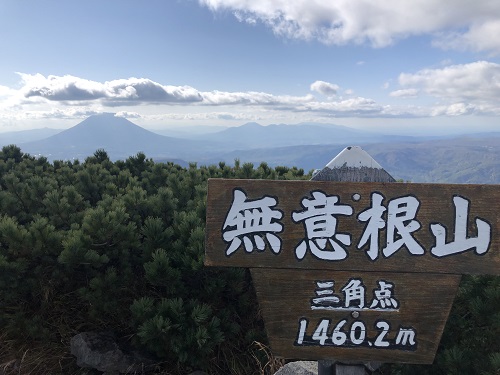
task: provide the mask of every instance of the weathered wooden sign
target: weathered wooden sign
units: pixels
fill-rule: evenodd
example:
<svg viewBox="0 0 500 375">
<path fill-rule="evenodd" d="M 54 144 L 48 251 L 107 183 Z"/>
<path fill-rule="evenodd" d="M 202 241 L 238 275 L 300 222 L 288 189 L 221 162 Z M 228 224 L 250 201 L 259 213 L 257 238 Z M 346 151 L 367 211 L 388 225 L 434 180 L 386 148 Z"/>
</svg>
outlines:
<svg viewBox="0 0 500 375">
<path fill-rule="evenodd" d="M 225 266 L 345 270 L 386 271 L 463 274 L 500 274 L 500 187 L 493 185 L 459 185 L 396 183 L 370 183 L 210 179 L 207 206 L 206 265 Z"/>
<path fill-rule="evenodd" d="M 394 273 L 311 270 L 260 269 L 251 270 L 271 346 L 275 355 L 290 358 L 312 359 L 331 358 L 354 361 L 373 361 L 419 363 L 431 363 L 433 359 L 460 280 L 460 275 L 437 275 L 417 274 L 409 279 L 406 274 Z"/>
<path fill-rule="evenodd" d="M 500 274 L 500 221 L 499 217 L 500 187 L 492 185 L 465 185 L 248 180 L 210 179 L 208 188 L 205 265 L 250 267 L 272 348 L 275 354 L 288 358 L 319 359 L 335 358 L 346 361 L 374 360 L 387 362 L 432 363 L 462 274 Z"/>
</svg>

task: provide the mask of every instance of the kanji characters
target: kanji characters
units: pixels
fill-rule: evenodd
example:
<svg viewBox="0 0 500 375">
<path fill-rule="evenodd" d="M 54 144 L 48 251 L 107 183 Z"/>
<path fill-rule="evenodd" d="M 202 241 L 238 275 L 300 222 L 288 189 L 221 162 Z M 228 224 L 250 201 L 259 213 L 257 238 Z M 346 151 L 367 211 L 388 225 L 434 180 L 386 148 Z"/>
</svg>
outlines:
<svg viewBox="0 0 500 375">
<path fill-rule="evenodd" d="M 368 240 L 370 240 L 369 246 L 366 252 L 370 259 L 374 260 L 378 258 L 379 252 L 379 231 L 384 228 L 386 224 L 382 216 L 387 209 L 382 204 L 384 197 L 378 193 L 372 193 L 371 198 L 372 203 L 371 207 L 361 212 L 358 216 L 358 221 L 367 222 L 365 229 L 359 242 L 356 248 L 360 249 L 367 244 Z"/>
<path fill-rule="evenodd" d="M 355 279 L 350 280 L 342 289 L 345 297 L 345 307 L 349 307 L 353 306 L 353 302 L 357 301 L 357 307 L 362 309 L 365 305 L 365 287 L 363 284 L 361 279 Z"/>
<path fill-rule="evenodd" d="M 316 281 L 315 297 L 311 299 L 311 310 L 350 310 L 354 309 L 367 310 L 383 310 L 394 311 L 399 308 L 399 302 L 394 295 L 394 283 L 384 280 L 377 280 L 378 288 L 373 289 L 373 298 L 370 303 L 366 303 L 366 287 L 361 278 L 352 278 L 340 289 L 343 294 L 343 300 L 336 294 L 334 288 L 335 284 L 335 280 L 328 280 Z"/>
<path fill-rule="evenodd" d="M 299 260 L 304 258 L 308 248 L 310 249 L 312 254 L 318 258 L 324 260 L 339 260 L 347 258 L 347 253 L 344 247 L 351 244 L 351 238 L 349 234 L 337 233 L 337 220 L 336 215 L 352 215 L 353 211 L 352 206 L 339 204 L 339 196 L 329 196 L 320 191 L 312 191 L 312 199 L 304 198 L 301 203 L 305 210 L 301 211 L 296 211 L 292 213 L 292 220 L 296 223 L 303 221 L 306 231 L 306 239 L 302 240 L 295 248 L 296 255 Z M 330 244 L 330 248 L 326 245 Z"/>
<path fill-rule="evenodd" d="M 283 229 L 283 225 L 277 221 L 283 217 L 283 213 L 276 209 L 271 209 L 279 203 L 276 198 L 268 196 L 255 200 L 248 200 L 245 192 L 239 189 L 235 189 L 233 193 L 233 201 L 230 209 L 226 217 L 223 227 L 223 240 L 229 244 L 225 254 L 229 256 L 239 248 L 243 242 L 246 252 L 252 252 L 256 246 L 258 251 L 263 251 L 266 246 L 262 236 L 266 238 L 271 247 L 272 251 L 277 254 L 281 251 L 281 239 L 274 233 L 280 233 Z"/>
<path fill-rule="evenodd" d="M 356 246 L 360 250 L 365 250 L 367 257 L 373 261 L 377 260 L 381 254 L 387 259 L 400 250 L 405 249 L 412 255 L 419 256 L 425 254 L 425 249 L 419 241 L 417 232 L 423 229 L 417 218 L 421 203 L 414 195 L 406 195 L 390 199 L 384 204 L 385 197 L 380 192 L 372 192 L 370 206 L 359 212 L 356 217 L 359 223 L 366 223 Z M 355 213 L 352 206 L 340 202 L 340 196 L 327 194 L 315 189 L 309 197 L 301 199 L 302 210 L 292 211 L 291 219 L 294 224 L 302 223 L 304 227 L 304 236 L 295 246 L 295 255 L 298 260 L 303 260 L 309 250 L 316 259 L 331 261 L 340 261 L 348 258 L 348 250 L 352 243 L 351 233 L 338 232 L 338 224 L 342 217 L 348 218 Z M 265 250 L 267 243 L 275 254 L 281 253 L 282 241 L 277 234 L 283 232 L 284 226 L 280 221 L 284 216 L 283 212 L 277 208 L 278 198 L 266 195 L 258 199 L 249 199 L 243 190 L 236 188 L 233 192 L 233 201 L 225 219 L 222 229 L 222 238 L 228 244 L 225 255 L 230 256 L 242 246 L 248 253 Z M 452 240 L 447 242 L 450 236 L 447 229 L 443 224 L 430 222 L 428 230 L 435 239 L 435 245 L 430 248 L 430 253 L 438 258 L 473 250 L 480 256 L 488 251 L 492 241 L 491 224 L 480 218 L 475 218 L 476 236 L 470 235 L 468 227 L 469 201 L 463 197 L 455 196 L 453 202 L 455 213 L 455 223 Z M 361 194 L 352 194 L 352 200 L 358 202 L 361 198 Z"/>
<path fill-rule="evenodd" d="M 379 289 L 374 290 L 374 298 L 369 308 L 378 308 L 382 309 L 389 308 L 393 308 L 397 309 L 399 307 L 399 303 L 393 296 L 393 290 L 394 284 L 392 283 L 381 280 L 378 280 Z"/>
<path fill-rule="evenodd" d="M 317 297 L 311 300 L 311 309 L 333 309 L 339 306 L 340 302 L 340 298 L 334 294 L 334 280 L 328 280 L 324 281 L 317 281 L 316 284 L 317 288 L 315 291 Z"/>
<path fill-rule="evenodd" d="M 422 255 L 425 251 L 411 234 L 421 228 L 421 224 L 415 219 L 420 203 L 417 198 L 410 195 L 396 198 L 389 201 L 387 209 L 382 204 L 384 197 L 379 193 L 374 192 L 371 196 L 372 206 L 358 214 L 358 220 L 367 222 L 365 229 L 357 246 L 358 250 L 362 248 L 370 241 L 367 251 L 368 257 L 373 260 L 377 259 L 379 254 L 379 230 L 386 227 L 386 246 L 381 250 L 384 256 L 389 257 L 405 245 L 411 254 L 416 255 Z M 387 222 L 384 221 L 383 216 L 387 210 Z"/>
<path fill-rule="evenodd" d="M 389 257 L 404 245 L 412 255 L 423 255 L 425 251 L 411 234 L 421 228 L 421 224 L 415 219 L 420 203 L 417 198 L 408 195 L 400 198 L 392 199 L 388 204 L 386 245 L 382 250 L 385 257 Z"/>
<path fill-rule="evenodd" d="M 430 228 L 436 240 L 436 245 L 429 249 L 434 256 L 441 257 L 451 255 L 467 251 L 475 248 L 476 254 L 483 254 L 488 251 L 491 240 L 491 225 L 484 220 L 477 218 L 475 220 L 477 231 L 477 237 L 468 237 L 467 229 L 468 221 L 468 215 L 469 201 L 459 196 L 453 198 L 453 203 L 455 207 L 455 218 L 454 239 L 453 241 L 446 243 L 447 231 L 443 225 L 438 223 L 431 224 Z"/>
</svg>

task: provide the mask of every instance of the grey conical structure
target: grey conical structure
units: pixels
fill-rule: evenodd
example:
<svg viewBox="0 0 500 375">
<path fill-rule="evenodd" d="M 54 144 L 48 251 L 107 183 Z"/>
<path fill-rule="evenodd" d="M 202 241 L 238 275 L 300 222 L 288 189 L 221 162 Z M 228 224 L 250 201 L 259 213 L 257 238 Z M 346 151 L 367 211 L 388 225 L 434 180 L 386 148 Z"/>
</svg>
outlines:
<svg viewBox="0 0 500 375">
<path fill-rule="evenodd" d="M 322 169 L 314 173 L 311 180 L 316 181 L 338 181 L 361 182 L 395 182 L 395 179 L 366 152 L 360 146 L 349 146 L 342 151 Z"/>
</svg>

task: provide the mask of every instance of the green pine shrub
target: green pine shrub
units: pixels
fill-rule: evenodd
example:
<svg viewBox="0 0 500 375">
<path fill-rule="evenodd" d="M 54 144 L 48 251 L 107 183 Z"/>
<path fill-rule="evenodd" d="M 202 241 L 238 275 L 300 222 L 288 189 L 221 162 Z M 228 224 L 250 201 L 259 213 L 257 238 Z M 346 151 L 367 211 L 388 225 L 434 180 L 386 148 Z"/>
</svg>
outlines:
<svg viewBox="0 0 500 375">
<path fill-rule="evenodd" d="M 302 169 L 245 163 L 236 160 L 234 167 L 221 163 L 209 166 L 190 165 L 186 169 L 172 163 L 156 163 L 141 153 L 122 161 L 112 162 L 103 149 L 83 161 L 49 161 L 24 154 L 17 146 L 6 146 L 0 152 L 0 364 L 31 355 L 37 368 L 58 369 L 64 373 L 77 373 L 74 360 L 68 353 L 70 336 L 83 331 L 112 331 L 121 339 L 156 358 L 162 370 L 181 374 L 198 368 L 214 374 L 268 374 L 279 365 L 270 354 L 249 271 L 241 268 L 203 267 L 207 178 L 309 179 Z M 500 360 L 500 305 L 499 277 L 464 277 L 435 362 L 433 366 L 385 366 L 382 372 L 396 374 L 443 374 L 464 373 L 488 375 L 498 374 Z"/>
<path fill-rule="evenodd" d="M 190 369 L 203 369 L 217 373 L 253 373 L 257 367 L 254 351 L 249 350 L 256 340 L 265 344 L 265 336 L 249 274 L 243 269 L 206 268 L 203 264 L 207 179 L 211 177 L 277 178 L 277 173 L 265 164 L 256 169 L 249 163 L 235 169 L 222 163 L 218 166 L 200 167 L 193 163 L 186 169 L 172 163 L 155 163 L 140 153 L 123 161 L 111 162 L 105 150 L 98 150 L 83 162 L 57 161 L 49 163 L 46 158 L 34 158 L 25 154 L 16 146 L 6 146 L 0 153 L 0 330 L 3 342 L 10 342 L 10 348 L 38 344 L 42 347 L 56 347 L 78 332 L 89 330 L 112 331 L 138 348 L 153 355 L 168 368 L 175 368 L 181 373 Z M 303 171 L 284 170 L 295 178 L 303 178 Z"/>
</svg>

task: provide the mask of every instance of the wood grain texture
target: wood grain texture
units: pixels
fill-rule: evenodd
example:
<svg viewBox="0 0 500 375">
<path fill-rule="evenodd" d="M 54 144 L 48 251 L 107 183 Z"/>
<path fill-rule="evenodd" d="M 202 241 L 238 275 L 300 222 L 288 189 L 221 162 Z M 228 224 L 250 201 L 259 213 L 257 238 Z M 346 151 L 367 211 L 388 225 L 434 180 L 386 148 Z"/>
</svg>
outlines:
<svg viewBox="0 0 500 375">
<path fill-rule="evenodd" d="M 318 270 L 296 270 L 276 269 L 270 270 L 261 268 L 251 270 L 270 343 L 275 355 L 287 358 L 316 359 L 334 359 L 338 361 L 378 361 L 396 363 L 416 363 L 425 364 L 432 363 L 455 295 L 460 281 L 460 275 L 390 273 L 380 272 L 349 272 Z M 311 310 L 311 300 L 315 295 L 316 281 L 331 279 L 335 280 L 335 293 L 342 298 L 341 289 L 351 278 L 362 278 L 366 291 L 367 305 L 371 300 L 378 281 L 382 279 L 394 283 L 394 295 L 400 304 L 397 311 L 388 311 L 371 309 L 355 309 L 360 315 L 353 318 L 352 311 L 340 310 Z M 306 334 L 311 336 L 318 322 L 327 318 L 332 322 L 327 335 L 331 335 L 336 322 L 347 319 L 343 330 L 348 332 L 353 322 L 362 321 L 366 327 L 366 339 L 363 344 L 353 347 L 337 347 L 332 345 L 331 340 L 327 340 L 327 345 L 305 345 L 301 346 L 295 345 L 298 333 L 299 319 L 307 318 L 309 322 Z M 416 347 L 409 348 L 382 348 L 368 345 L 368 341 L 373 344 L 379 331 L 374 325 L 381 320 L 389 322 L 390 329 L 386 339 L 393 342 L 400 327 L 412 327 L 416 332 Z"/>
<path fill-rule="evenodd" d="M 208 183 L 208 193 L 206 227 L 206 244 L 205 265 L 222 266 L 313 269 L 403 272 L 416 273 L 487 274 L 500 275 L 500 215 L 498 215 L 500 199 L 500 185 L 461 185 L 398 183 L 358 183 L 346 182 L 210 179 Z M 358 220 L 357 215 L 371 206 L 372 192 L 383 195 L 383 204 L 386 208 L 389 201 L 405 196 L 416 197 L 420 203 L 416 217 L 421 228 L 411 234 L 425 251 L 423 255 L 411 255 L 405 245 L 388 258 L 382 254 L 374 261 L 367 256 L 366 246 L 360 250 L 356 248 L 365 228 L 366 223 Z M 233 202 L 233 189 L 241 189 L 249 199 L 259 199 L 266 195 L 277 198 L 278 204 L 274 207 L 283 213 L 282 223 L 284 230 L 277 234 L 282 240 L 281 253 L 275 254 L 267 247 L 262 251 L 246 252 L 242 246 L 231 255 L 226 255 L 227 244 L 222 237 L 224 221 Z M 314 191 L 339 196 L 339 204 L 346 204 L 352 207 L 354 213 L 349 216 L 338 216 L 336 233 L 351 234 L 352 244 L 346 247 L 348 255 L 344 260 L 330 261 L 318 259 L 308 252 L 302 260 L 296 259 L 295 248 L 306 237 L 304 224 L 293 222 L 291 213 L 305 210 L 301 203 L 304 198 L 310 199 Z M 469 201 L 467 228 L 467 237 L 477 237 L 476 218 L 480 218 L 489 224 L 491 229 L 491 240 L 487 253 L 478 256 L 473 249 L 462 253 L 439 258 L 431 254 L 430 250 L 437 242 L 430 229 L 431 223 L 440 223 L 447 229 L 446 243 L 454 240 L 456 210 L 452 199 L 456 195 Z M 381 250 L 387 240 L 386 227 L 380 231 L 379 246 Z M 354 200 L 354 194 L 359 194 L 359 200 Z"/>
</svg>

